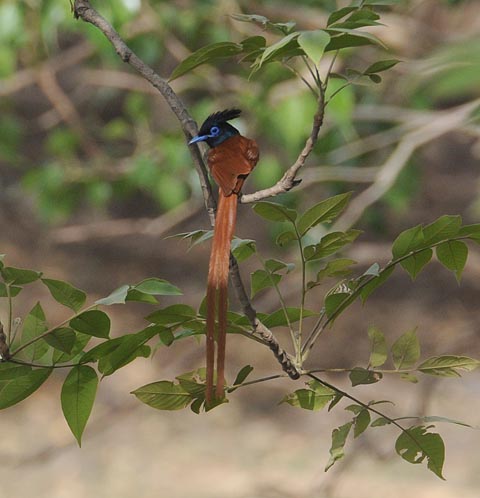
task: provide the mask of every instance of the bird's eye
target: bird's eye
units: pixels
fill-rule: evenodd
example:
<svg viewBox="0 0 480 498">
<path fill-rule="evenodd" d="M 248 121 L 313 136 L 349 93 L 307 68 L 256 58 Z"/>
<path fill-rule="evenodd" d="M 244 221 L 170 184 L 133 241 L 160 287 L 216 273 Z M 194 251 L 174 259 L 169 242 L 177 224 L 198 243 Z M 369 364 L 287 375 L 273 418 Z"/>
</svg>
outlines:
<svg viewBox="0 0 480 498">
<path fill-rule="evenodd" d="M 210 134 L 213 136 L 218 136 L 220 132 L 220 128 L 216 126 L 213 126 L 210 130 Z"/>
</svg>

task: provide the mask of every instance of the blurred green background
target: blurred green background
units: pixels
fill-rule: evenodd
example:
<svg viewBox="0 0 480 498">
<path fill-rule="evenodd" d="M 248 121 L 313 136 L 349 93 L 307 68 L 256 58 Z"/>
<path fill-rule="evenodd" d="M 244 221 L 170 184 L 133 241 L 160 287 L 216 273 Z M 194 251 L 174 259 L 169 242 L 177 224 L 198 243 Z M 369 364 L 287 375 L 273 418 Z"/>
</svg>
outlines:
<svg viewBox="0 0 480 498">
<path fill-rule="evenodd" d="M 74 20 L 68 0 L 0 0 L 0 251 L 11 265 L 39 269 L 52 278 L 64 278 L 99 298 L 117 286 L 153 276 L 167 279 L 184 289 L 186 302 L 198 306 L 203 294 L 209 248 L 203 245 L 187 253 L 186 244 L 165 236 L 209 226 L 198 182 L 179 124 L 159 93 L 123 63 L 96 27 Z M 76 448 L 62 418 L 58 400 L 61 372 L 30 400 L 0 415 L 4 439 L 0 453 L 1 496 L 78 497 L 93 494 L 106 497 L 248 497 L 398 497 L 408 493 L 418 497 L 472 497 L 478 494 L 480 463 L 476 454 L 478 434 L 446 427 L 448 483 L 439 483 L 426 471 L 403 464 L 381 437 L 367 436 L 350 449 L 352 456 L 327 474 L 323 474 L 333 421 L 327 415 L 296 413 L 292 408 L 275 405 L 290 384 L 264 385 L 238 395 L 235 401 L 208 416 L 160 413 L 139 405 L 128 392 L 141 384 L 196 368 L 203 363 L 203 346 L 193 343 L 159 351 L 152 361 L 139 360 L 100 386 L 100 396 L 81 451 Z M 380 8 L 383 25 L 371 30 L 389 46 L 389 52 L 370 46 L 347 50 L 336 61 L 334 71 L 361 70 L 380 59 L 399 58 L 402 62 L 383 74 L 382 83 L 348 86 L 329 103 L 319 142 L 301 175 L 303 184 L 280 201 L 303 208 L 324 197 L 352 189 L 356 195 L 372 186 L 380 188 L 378 200 L 351 214 L 365 233 L 349 255 L 363 266 L 388 260 L 389 244 L 401 230 L 444 214 L 461 214 L 466 222 L 479 222 L 480 112 L 462 114 L 461 110 L 480 97 L 480 6 L 477 0 L 401 0 Z M 416 324 L 427 351 L 480 355 L 478 307 L 480 255 L 473 247 L 461 287 L 436 265 L 412 285 L 406 276 L 396 276 L 366 308 L 355 307 L 343 317 L 311 362 L 325 366 L 349 366 L 366 353 L 366 327 L 377 323 L 392 339 Z M 316 102 L 303 83 L 282 64 L 271 64 L 250 78 L 248 65 L 225 60 L 214 66 L 205 65 L 171 83 L 198 122 L 215 110 L 238 105 L 245 113 L 237 123 L 244 134 L 259 141 L 262 157 L 245 190 L 249 192 L 272 185 L 296 158 L 310 130 Z M 272 41 L 276 38 L 253 25 L 232 20 L 230 13 L 258 13 L 278 22 L 296 21 L 300 30 L 324 27 L 329 13 L 347 2 L 323 1 L 203 1 L 105 0 L 91 3 L 111 22 L 136 53 L 166 79 L 182 59 L 205 44 L 261 34 Z M 429 380 L 416 387 L 392 381 L 383 383 L 387 398 L 396 392 L 397 409 L 442 414 L 478 426 L 478 379 L 473 375 L 460 382 Z M 278 371 L 268 352 L 233 338 L 229 353 L 235 368 L 251 361 L 259 374 Z M 273 237 L 246 206 L 241 209 L 238 236 L 257 239 L 264 254 L 271 255 Z M 148 308 L 140 306 L 114 311 L 115 334 L 124 333 L 141 324 Z M 390 188 L 383 192 L 378 179 L 395 159 L 398 166 Z M 47 296 L 40 291 L 31 291 L 20 304 L 19 315 Z M 274 295 L 262 295 L 255 304 L 266 311 L 276 308 Z M 357 395 L 380 397 L 379 392 L 363 386 Z M 341 80 L 331 79 L 329 95 L 342 84 Z M 331 61 L 331 54 L 320 63 L 325 74 Z M 242 270 L 246 277 L 255 267 L 251 261 Z M 61 312 L 52 306 L 50 315 L 62 319 Z M 352 348 L 352 334 L 360 338 Z"/>
</svg>

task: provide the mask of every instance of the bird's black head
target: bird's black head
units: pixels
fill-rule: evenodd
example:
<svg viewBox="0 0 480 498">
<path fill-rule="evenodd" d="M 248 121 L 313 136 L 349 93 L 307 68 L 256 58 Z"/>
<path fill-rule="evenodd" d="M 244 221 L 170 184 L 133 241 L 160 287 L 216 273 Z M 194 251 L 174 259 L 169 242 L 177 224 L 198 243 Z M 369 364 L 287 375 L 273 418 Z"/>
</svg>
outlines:
<svg viewBox="0 0 480 498">
<path fill-rule="evenodd" d="M 201 127 L 197 136 L 193 137 L 188 143 L 191 144 L 202 141 L 205 141 L 211 147 L 216 147 L 224 141 L 233 136 L 239 134 L 239 131 L 234 127 L 228 123 L 229 120 L 237 118 L 242 111 L 238 109 L 228 109 L 211 114 L 204 122 Z"/>
</svg>

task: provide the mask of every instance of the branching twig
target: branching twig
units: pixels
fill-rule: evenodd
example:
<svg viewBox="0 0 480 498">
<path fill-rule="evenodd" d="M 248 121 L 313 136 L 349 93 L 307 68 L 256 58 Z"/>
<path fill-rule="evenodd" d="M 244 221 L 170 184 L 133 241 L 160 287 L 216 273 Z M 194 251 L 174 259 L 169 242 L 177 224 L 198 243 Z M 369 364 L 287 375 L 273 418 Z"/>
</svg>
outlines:
<svg viewBox="0 0 480 498">
<path fill-rule="evenodd" d="M 301 180 L 296 180 L 296 176 L 298 172 L 304 165 L 307 158 L 312 151 L 318 138 L 319 131 L 323 123 L 324 113 L 324 90 L 320 88 L 316 113 L 313 120 L 312 130 L 307 140 L 303 149 L 294 164 L 288 169 L 280 180 L 276 184 L 269 188 L 250 194 L 242 195 L 239 202 L 246 203 L 256 202 L 262 199 L 278 195 L 287 192 L 300 183 Z"/>
</svg>

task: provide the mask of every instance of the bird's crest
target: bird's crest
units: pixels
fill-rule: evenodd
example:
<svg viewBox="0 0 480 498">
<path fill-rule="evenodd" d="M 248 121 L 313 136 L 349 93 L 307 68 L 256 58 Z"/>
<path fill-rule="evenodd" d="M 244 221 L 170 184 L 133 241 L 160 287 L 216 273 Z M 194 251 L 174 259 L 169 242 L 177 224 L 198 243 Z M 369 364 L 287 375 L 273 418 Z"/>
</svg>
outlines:
<svg viewBox="0 0 480 498">
<path fill-rule="evenodd" d="M 242 111 L 239 109 L 228 109 L 216 112 L 209 115 L 202 125 L 199 134 L 204 134 L 208 132 L 212 126 L 227 122 L 240 116 Z"/>
</svg>

